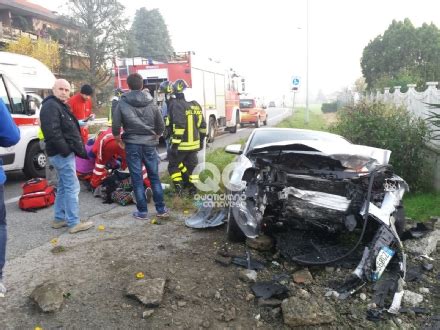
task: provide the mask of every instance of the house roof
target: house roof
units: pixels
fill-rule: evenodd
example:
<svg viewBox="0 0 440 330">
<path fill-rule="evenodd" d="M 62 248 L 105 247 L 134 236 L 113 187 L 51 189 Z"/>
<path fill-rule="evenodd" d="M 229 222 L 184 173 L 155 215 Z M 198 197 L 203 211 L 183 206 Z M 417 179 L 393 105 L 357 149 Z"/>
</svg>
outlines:
<svg viewBox="0 0 440 330">
<path fill-rule="evenodd" d="M 26 0 L 0 0 L 0 10 L 8 9 L 15 14 L 19 15 L 28 16 L 32 16 L 46 20 L 55 21 L 59 18 L 52 11 L 44 7 L 34 3 L 32 3 Z"/>
</svg>

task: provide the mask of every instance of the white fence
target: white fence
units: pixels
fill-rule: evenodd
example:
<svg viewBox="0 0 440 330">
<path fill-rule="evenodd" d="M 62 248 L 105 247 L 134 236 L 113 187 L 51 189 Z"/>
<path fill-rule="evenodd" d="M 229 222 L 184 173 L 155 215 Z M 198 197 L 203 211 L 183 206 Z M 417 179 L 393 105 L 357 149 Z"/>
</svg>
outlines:
<svg viewBox="0 0 440 330">
<path fill-rule="evenodd" d="M 438 82 L 426 82 L 427 88 L 424 92 L 418 92 L 415 90 L 416 84 L 408 84 L 408 91 L 403 94 L 400 90 L 401 86 L 394 86 L 394 93 L 390 93 L 390 88 L 385 88 L 383 93 L 377 90 L 376 94 L 371 94 L 367 96 L 367 99 L 372 100 L 379 100 L 388 103 L 405 106 L 408 110 L 418 117 L 425 119 L 430 115 L 430 112 L 434 112 L 440 114 L 440 109 L 431 109 L 427 103 L 433 104 L 440 104 L 440 90 L 437 88 Z M 440 191 L 440 141 L 433 141 L 428 144 L 428 148 L 431 150 L 434 169 L 434 186 L 437 191 Z"/>
</svg>

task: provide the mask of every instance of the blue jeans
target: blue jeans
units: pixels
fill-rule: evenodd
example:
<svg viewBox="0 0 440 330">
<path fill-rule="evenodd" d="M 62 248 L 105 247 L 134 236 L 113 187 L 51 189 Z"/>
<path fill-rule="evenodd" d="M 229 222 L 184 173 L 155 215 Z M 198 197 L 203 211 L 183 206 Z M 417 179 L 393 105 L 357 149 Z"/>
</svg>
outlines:
<svg viewBox="0 0 440 330">
<path fill-rule="evenodd" d="M 71 153 L 68 157 L 62 157 L 61 155 L 57 155 L 49 157 L 51 163 L 57 171 L 58 177 L 58 181 L 57 190 L 54 208 L 55 210 L 55 221 L 66 221 L 69 228 L 76 225 L 80 222 L 79 213 L 79 198 L 78 198 L 80 187 L 78 179 L 76 174 L 75 159 L 74 153 Z"/>
<path fill-rule="evenodd" d="M 155 147 L 137 144 L 126 143 L 125 146 L 127 164 L 130 173 L 138 211 L 146 213 L 148 211 L 142 174 L 142 164 L 144 164 L 147 170 L 148 176 L 150 180 L 153 193 L 153 199 L 157 213 L 165 213 L 165 207 L 162 187 L 159 176 L 158 165 L 159 161 L 157 152 Z"/>
<path fill-rule="evenodd" d="M 6 210 L 4 202 L 4 185 L 0 183 L 0 281 L 2 278 L 2 273 L 6 258 L 6 245 L 7 239 L 6 218 Z"/>
</svg>

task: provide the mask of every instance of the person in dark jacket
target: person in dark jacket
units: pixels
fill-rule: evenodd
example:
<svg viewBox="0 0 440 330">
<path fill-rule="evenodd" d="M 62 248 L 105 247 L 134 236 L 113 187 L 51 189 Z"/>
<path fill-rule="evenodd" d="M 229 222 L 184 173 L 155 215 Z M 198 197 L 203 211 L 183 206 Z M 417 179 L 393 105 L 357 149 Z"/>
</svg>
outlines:
<svg viewBox="0 0 440 330">
<path fill-rule="evenodd" d="M 68 226 L 71 234 L 89 229 L 94 226 L 92 222 L 80 222 L 79 213 L 79 202 L 78 198 L 80 187 L 78 179 L 76 175 L 75 156 L 87 159 L 87 154 L 81 136 L 78 121 L 70 110 L 67 104 L 70 91 L 70 85 L 65 79 L 59 79 L 55 81 L 53 89 L 53 95 L 47 97 L 43 100 L 40 115 L 41 128 L 43 132 L 46 145 L 46 151 L 51 163 L 55 168 L 58 174 L 58 180 L 57 191 L 54 208 L 55 212 L 54 220 L 52 224 L 52 228 L 57 229 Z"/>
<path fill-rule="evenodd" d="M 122 95 L 112 115 L 112 133 L 116 140 L 126 152 L 126 159 L 132 181 L 136 201 L 137 211 L 132 214 L 136 219 L 148 219 L 148 209 L 142 177 L 142 163 L 146 167 L 153 192 L 153 198 L 158 218 L 165 218 L 169 216 L 165 206 L 162 187 L 159 176 L 158 165 L 159 160 L 156 149 L 159 141 L 159 137 L 163 134 L 165 126 L 158 106 L 154 104 L 153 99 L 150 94 L 142 92 L 143 84 L 143 78 L 139 74 L 135 73 L 128 76 L 127 81 L 130 91 Z M 119 134 L 122 126 L 124 132 L 122 136 Z"/>
<path fill-rule="evenodd" d="M 3 268 L 5 264 L 7 235 L 6 224 L 6 210 L 4 200 L 4 185 L 6 178 L 2 165 L 2 160 L 0 157 L 0 297 L 4 296 L 6 292 L 6 288 L 3 283 Z M 17 144 L 20 139 L 20 132 L 18 128 L 15 124 L 6 106 L 0 97 L 0 147 L 9 147 Z"/>
</svg>

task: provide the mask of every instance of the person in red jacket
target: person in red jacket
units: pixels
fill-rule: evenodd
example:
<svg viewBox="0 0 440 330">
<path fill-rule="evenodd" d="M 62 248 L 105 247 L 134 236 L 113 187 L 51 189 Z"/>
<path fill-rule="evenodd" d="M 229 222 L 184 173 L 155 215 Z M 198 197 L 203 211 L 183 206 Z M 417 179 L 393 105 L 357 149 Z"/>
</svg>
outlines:
<svg viewBox="0 0 440 330">
<path fill-rule="evenodd" d="M 118 162 L 120 162 L 120 168 L 124 171 L 127 167 L 125 150 L 121 148 L 112 134 L 112 129 L 110 126 L 108 129 L 99 133 L 94 143 L 91 151 L 96 156 L 95 165 L 90 182 L 93 189 L 97 188 L 107 176 L 107 168 L 112 167 Z M 146 170 L 143 166 L 142 171 L 144 184 L 147 188 L 146 194 L 151 195 L 151 184 Z"/>
<path fill-rule="evenodd" d="M 81 135 L 85 145 L 87 142 L 89 133 L 87 123 L 88 117 L 94 118 L 94 114 L 92 114 L 92 102 L 91 97 L 93 93 L 93 88 L 89 85 L 86 84 L 81 87 L 80 92 L 72 96 L 68 101 L 68 103 L 74 116 L 78 119 L 80 126 Z"/>
</svg>

